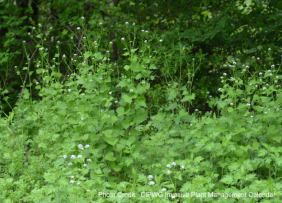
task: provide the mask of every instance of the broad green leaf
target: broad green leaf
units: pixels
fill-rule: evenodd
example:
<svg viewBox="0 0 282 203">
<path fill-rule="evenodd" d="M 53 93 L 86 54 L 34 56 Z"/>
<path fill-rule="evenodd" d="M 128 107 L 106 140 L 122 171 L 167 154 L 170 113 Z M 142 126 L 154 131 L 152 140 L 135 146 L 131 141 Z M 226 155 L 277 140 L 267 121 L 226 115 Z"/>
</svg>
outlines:
<svg viewBox="0 0 282 203">
<path fill-rule="evenodd" d="M 112 152 L 110 152 L 106 154 L 104 158 L 106 158 L 104 159 L 110 161 L 114 161 L 117 159 L 114 157 L 114 153 Z"/>
<path fill-rule="evenodd" d="M 123 94 L 122 97 L 126 103 L 131 103 L 132 101 L 132 99 L 133 97 L 127 94 Z"/>
</svg>

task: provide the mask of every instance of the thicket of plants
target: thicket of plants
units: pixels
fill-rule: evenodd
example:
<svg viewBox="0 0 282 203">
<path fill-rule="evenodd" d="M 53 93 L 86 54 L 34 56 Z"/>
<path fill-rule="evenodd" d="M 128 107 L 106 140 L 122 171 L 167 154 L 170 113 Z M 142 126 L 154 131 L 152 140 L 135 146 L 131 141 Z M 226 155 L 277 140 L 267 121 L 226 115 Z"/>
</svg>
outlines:
<svg viewBox="0 0 282 203">
<path fill-rule="evenodd" d="M 282 95 L 281 86 L 281 48 L 268 40 L 280 43 L 274 39 L 265 39 L 264 31 L 276 32 L 278 39 L 282 32 L 277 29 L 282 22 L 278 15 L 281 11 L 277 0 L 260 4 L 237 2 L 236 7 L 231 3 L 223 2 L 227 9 L 220 11 L 209 1 L 193 4 L 191 14 L 184 13 L 186 2 L 181 1 L 169 7 L 160 0 L 157 5 L 158 13 L 168 8 L 183 11 L 173 16 L 171 12 L 165 13 L 166 23 L 159 23 L 154 15 L 143 8 L 143 15 L 135 11 L 150 2 L 117 2 L 112 6 L 107 2 L 91 4 L 87 1 L 67 1 L 47 2 L 30 1 L 26 8 L 20 8 L 20 1 L 12 4 L 6 2 L 2 8 L 8 8 L 26 26 L 21 30 L 10 25 L 3 9 L 1 33 L 5 32 L 5 43 L 1 50 L 1 68 L 2 74 L 1 89 L 0 148 L 0 202 L 191 202 L 281 202 L 282 149 L 281 144 L 282 137 L 281 114 Z M 227 35 L 229 24 L 223 20 L 231 17 L 226 14 L 232 10 L 232 22 L 243 22 L 260 9 L 269 13 L 261 16 L 262 22 L 268 19 L 269 25 L 256 23 L 263 29 L 240 28 Z M 275 193 L 274 197 L 227 198 L 223 197 L 178 197 L 177 193 L 210 192 L 223 194 L 236 193 Z M 187 28 L 185 19 L 194 12 L 199 14 L 194 17 L 194 26 L 205 30 L 202 35 Z M 34 2 L 42 6 L 36 22 L 31 16 L 28 23 L 23 13 L 35 12 Z M 140 196 L 145 191 L 175 194 L 170 197 Z M 110 194 L 134 193 L 137 197 L 103 197 L 99 192 Z M 236 40 L 243 36 L 250 34 L 245 44 L 237 45 Z M 90 13 L 92 7 L 100 10 L 104 19 L 97 14 Z M 14 49 L 17 43 L 22 47 L 21 57 Z M 222 38 L 227 43 L 219 48 L 216 42 Z M 197 10 L 200 5 L 206 6 L 202 14 Z M 148 23 L 139 23 L 147 17 Z M 11 38 L 11 33 L 21 39 Z M 275 26 L 266 30 L 272 22 Z M 119 19 L 112 19 L 115 14 Z M 225 23 L 218 23 L 220 18 Z M 115 23 L 115 28 L 109 28 Z M 216 18 L 210 17 L 217 14 Z"/>
</svg>

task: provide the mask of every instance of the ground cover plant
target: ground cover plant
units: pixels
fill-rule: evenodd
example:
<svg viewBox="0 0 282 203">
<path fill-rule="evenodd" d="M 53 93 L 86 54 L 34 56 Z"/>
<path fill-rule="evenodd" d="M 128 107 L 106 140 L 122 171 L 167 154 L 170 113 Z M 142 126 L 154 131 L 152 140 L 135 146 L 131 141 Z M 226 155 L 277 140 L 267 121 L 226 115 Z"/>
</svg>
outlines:
<svg viewBox="0 0 282 203">
<path fill-rule="evenodd" d="M 218 89 L 219 98 L 209 94 L 207 102 L 211 110 L 204 112 L 196 109 L 191 112 L 190 107 L 197 96 L 197 90 L 193 90 L 193 75 L 201 65 L 201 56 L 189 62 L 189 49 L 181 46 L 179 51 L 187 65 L 187 69 L 182 72 L 187 76 L 184 82 L 172 76 L 164 69 L 165 80 L 160 88 L 152 86 L 150 81 L 156 80 L 151 73 L 157 68 L 155 64 L 160 53 L 151 54 L 154 43 L 143 42 L 139 47 L 134 47 L 135 40 L 128 36 L 120 39 L 127 49 L 123 55 L 128 59 L 126 65 L 119 66 L 109 61 L 108 52 L 103 53 L 99 52 L 99 38 L 91 44 L 85 44 L 85 51 L 77 53 L 75 49 L 66 54 L 61 53 L 58 41 L 56 57 L 48 56 L 48 52 L 43 43 L 39 45 L 40 57 L 36 61 L 36 73 L 41 76 L 40 81 L 33 82 L 42 100 L 34 100 L 28 87 L 24 89 L 22 97 L 9 115 L 1 118 L 1 201 L 6 202 L 165 202 L 256 202 L 272 202 L 281 200 L 281 118 L 280 106 L 282 102 L 280 64 L 266 64 L 267 70 L 256 63 L 259 58 L 250 58 L 245 65 L 235 59 L 225 62 L 229 67 L 229 73 L 222 73 L 221 79 L 222 85 Z M 276 194 L 271 198 L 236 198 L 218 197 L 208 198 L 190 197 L 177 197 L 178 193 L 187 193 L 192 191 L 200 193 L 211 191 L 218 193 L 255 192 Z M 139 195 L 144 191 L 176 193 L 170 197 L 146 197 Z M 136 197 L 106 197 L 98 195 L 101 190 L 104 194 L 135 193 Z M 64 78 L 57 66 L 61 63 L 66 63 L 70 71 Z M 155 43 L 162 47 L 165 39 L 155 37 Z M 76 73 L 71 65 L 71 60 L 76 68 Z M 164 98 L 166 102 L 153 101 Z M 151 95 L 146 99 L 145 94 Z"/>
<path fill-rule="evenodd" d="M 65 31 L 59 34 L 49 23 L 33 25 L 27 39 L 21 42 L 23 57 L 22 63 L 14 64 L 13 70 L 21 84 L 21 90 L 15 103 L 8 97 L 10 88 L 5 86 L 1 87 L 2 106 L 10 107 L 9 111 L 1 110 L 0 126 L 0 200 L 5 203 L 14 202 L 138 202 L 281 202 L 281 178 L 282 174 L 281 144 L 282 136 L 281 116 L 282 98 L 281 50 L 275 45 L 261 45 L 253 49 L 222 56 L 220 61 L 213 59 L 214 66 L 220 66 L 219 70 L 209 70 L 210 63 L 207 52 L 201 49 L 195 53 L 196 45 L 187 41 L 184 33 L 179 29 L 160 32 L 129 18 L 118 25 L 121 32 L 115 39 L 109 38 L 103 21 L 96 21 L 98 30 L 89 29 L 85 17 L 81 16 L 70 23 L 69 32 Z M 119 60 L 113 60 L 114 44 L 120 46 Z M 6 69 L 4 80 L 8 81 L 9 69 Z M 246 194 L 246 197 L 230 196 L 230 194 Z M 205 37 L 201 38 L 194 35 L 196 41 L 205 41 Z M 35 45 L 35 51 L 31 50 L 32 41 Z"/>
</svg>

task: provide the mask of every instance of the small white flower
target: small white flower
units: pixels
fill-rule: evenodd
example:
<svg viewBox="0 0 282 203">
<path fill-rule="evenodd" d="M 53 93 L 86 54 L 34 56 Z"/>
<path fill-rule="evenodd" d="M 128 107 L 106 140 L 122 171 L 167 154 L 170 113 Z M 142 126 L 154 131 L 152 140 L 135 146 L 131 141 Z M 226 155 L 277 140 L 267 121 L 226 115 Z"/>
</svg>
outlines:
<svg viewBox="0 0 282 203">
<path fill-rule="evenodd" d="M 172 172 L 169 170 L 168 169 L 167 174 L 170 174 Z"/>
<path fill-rule="evenodd" d="M 87 192 L 91 191 L 89 190 L 88 188 Z"/>
<path fill-rule="evenodd" d="M 32 28 L 35 29 L 35 27 Z"/>
<path fill-rule="evenodd" d="M 87 167 L 87 164 L 83 164 L 84 167 Z"/>
<path fill-rule="evenodd" d="M 75 159 L 77 157 L 75 155 L 71 155 L 71 159 Z"/>
<path fill-rule="evenodd" d="M 271 49 L 272 48 L 268 48 L 269 52 Z"/>
<path fill-rule="evenodd" d="M 68 89 L 68 92 L 71 92 L 71 89 Z"/>
<path fill-rule="evenodd" d="M 69 161 L 68 166 L 74 165 L 70 162 Z"/>
<path fill-rule="evenodd" d="M 250 106 L 250 103 L 247 103 L 246 106 Z"/>
<path fill-rule="evenodd" d="M 70 183 L 74 183 L 74 181 L 72 180 L 70 180 Z"/>
<path fill-rule="evenodd" d="M 267 112 L 263 112 L 266 114 L 267 114 Z"/>
<path fill-rule="evenodd" d="M 67 155 L 62 155 L 61 157 L 65 159 L 67 158 Z"/>
<path fill-rule="evenodd" d="M 152 181 L 148 184 L 150 185 L 154 185 L 155 183 L 156 182 Z"/>
<path fill-rule="evenodd" d="M 65 58 L 66 57 L 64 53 L 63 57 Z"/>
<path fill-rule="evenodd" d="M 153 177 L 154 176 L 150 175 L 148 177 L 149 180 L 153 179 Z"/>
<path fill-rule="evenodd" d="M 115 101 L 115 103 L 118 103 L 118 101 Z"/>
<path fill-rule="evenodd" d="M 253 118 L 253 115 L 251 115 L 251 118 Z"/>
<path fill-rule="evenodd" d="M 143 41 L 146 43 L 147 43 L 147 40 Z"/>
<path fill-rule="evenodd" d="M 263 87 L 263 90 L 267 89 L 265 88 L 267 87 Z"/>
<path fill-rule="evenodd" d="M 125 24 L 130 24 L 127 22 L 125 22 Z"/>
<path fill-rule="evenodd" d="M 104 23 L 100 22 L 99 25 L 102 25 Z"/>
<path fill-rule="evenodd" d="M 109 42 L 109 44 L 113 44 L 113 42 Z"/>
<path fill-rule="evenodd" d="M 77 158 L 82 158 L 82 155 L 78 155 Z"/>
<path fill-rule="evenodd" d="M 80 27 L 77 27 L 77 30 L 80 30 Z"/>
<path fill-rule="evenodd" d="M 167 191 L 167 189 L 166 188 L 162 188 L 162 191 Z"/>
<path fill-rule="evenodd" d="M 122 37 L 121 40 L 124 40 L 126 38 Z"/>
<path fill-rule="evenodd" d="M 86 147 L 84 148 L 89 148 L 91 146 L 88 144 L 84 146 Z"/>
<path fill-rule="evenodd" d="M 246 68 L 249 68 L 249 66 L 246 66 Z"/>
<path fill-rule="evenodd" d="M 217 90 L 220 91 L 222 89 L 220 88 Z"/>
<path fill-rule="evenodd" d="M 80 182 L 77 182 L 77 185 L 80 185 Z"/>
<path fill-rule="evenodd" d="M 233 104 L 234 103 L 230 103 L 231 107 Z"/>
<path fill-rule="evenodd" d="M 144 32 L 143 28 L 141 31 L 142 32 Z"/>
<path fill-rule="evenodd" d="M 198 109 L 195 109 L 195 111 L 198 111 Z"/>
<path fill-rule="evenodd" d="M 83 149 L 83 145 L 81 143 L 80 145 L 79 143 L 78 148 Z"/>
<path fill-rule="evenodd" d="M 100 81 L 101 80 L 104 78 L 100 77 Z"/>
<path fill-rule="evenodd" d="M 226 76 L 228 74 L 224 73 L 222 74 Z"/>
<path fill-rule="evenodd" d="M 261 59 L 259 58 L 258 56 L 257 60 Z"/>
<path fill-rule="evenodd" d="M 191 127 L 193 124 L 190 124 Z"/>
<path fill-rule="evenodd" d="M 171 165 L 169 164 L 165 167 L 171 168 Z"/>
<path fill-rule="evenodd" d="M 171 195 L 171 198 L 174 199 L 176 197 L 173 195 Z"/>
<path fill-rule="evenodd" d="M 69 177 L 73 179 L 75 177 L 73 176 Z"/>
<path fill-rule="evenodd" d="M 233 62 L 233 64 L 236 64 L 236 62 Z"/>
<path fill-rule="evenodd" d="M 171 166 L 172 165 L 176 166 L 176 163 L 175 162 L 172 162 Z"/>
<path fill-rule="evenodd" d="M 109 92 L 110 96 L 112 93 L 113 92 Z"/>
<path fill-rule="evenodd" d="M 130 89 L 130 92 L 133 92 L 133 89 Z"/>
<path fill-rule="evenodd" d="M 181 167 L 180 165 L 180 168 L 181 170 L 185 168 L 183 164 Z"/>
<path fill-rule="evenodd" d="M 161 42 L 164 40 L 160 39 L 160 43 Z"/>
<path fill-rule="evenodd" d="M 26 43 L 25 39 L 24 41 L 23 39 L 23 43 Z"/>
<path fill-rule="evenodd" d="M 134 25 L 135 25 L 135 23 L 131 24 Z"/>
<path fill-rule="evenodd" d="M 92 162 L 92 160 L 91 159 L 87 159 L 88 162 Z"/>
<path fill-rule="evenodd" d="M 85 19 L 83 15 L 81 18 L 81 19 Z"/>
<path fill-rule="evenodd" d="M 38 26 L 41 27 L 42 26 L 39 22 Z"/>
<path fill-rule="evenodd" d="M 264 73 L 260 72 L 259 75 L 262 75 Z"/>
<path fill-rule="evenodd" d="M 28 35 L 30 35 L 30 32 L 28 32 Z"/>
</svg>

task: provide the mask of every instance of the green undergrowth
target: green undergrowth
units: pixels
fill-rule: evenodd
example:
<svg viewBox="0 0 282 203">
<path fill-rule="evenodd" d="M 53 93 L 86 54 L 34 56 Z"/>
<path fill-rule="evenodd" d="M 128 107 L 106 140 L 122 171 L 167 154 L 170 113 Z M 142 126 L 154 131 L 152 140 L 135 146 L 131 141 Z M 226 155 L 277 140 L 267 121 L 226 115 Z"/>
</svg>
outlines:
<svg viewBox="0 0 282 203">
<path fill-rule="evenodd" d="M 55 60 L 47 54 L 48 50 L 44 49 L 43 44 L 38 46 L 42 57 L 37 59 L 36 73 L 41 78 L 32 84 L 41 98 L 37 100 L 33 99 L 30 86 L 26 87 L 16 106 L 8 116 L 0 118 L 0 197 L 2 202 L 133 202 L 281 202 L 282 150 L 281 106 L 282 102 L 280 64 L 269 64 L 262 68 L 254 63 L 254 59 L 250 59 L 248 65 L 234 60 L 228 62 L 230 70 L 220 76 L 222 85 L 215 96 L 207 91 L 206 102 L 210 109 L 205 111 L 196 109 L 193 103 L 197 98 L 197 89 L 193 89 L 194 75 L 201 66 L 201 56 L 192 60 L 187 48 L 180 46 L 179 51 L 182 62 L 187 68 L 181 73 L 179 78 L 174 78 L 166 68 L 162 69 L 163 82 L 153 85 L 158 78 L 151 74 L 157 69 L 158 57 L 166 55 L 165 49 L 153 53 L 146 41 L 141 41 L 138 48 L 134 46 L 135 38 L 120 39 L 126 48 L 124 53 L 125 61 L 122 65 L 110 62 L 108 52 L 102 53 L 98 51 L 99 40 L 87 44 L 84 51 L 72 51 L 64 56 L 58 45 Z M 248 197 L 244 198 L 228 197 L 178 197 L 177 194 L 192 192 L 203 193 L 208 192 L 221 193 L 275 193 L 274 197 Z M 160 197 L 144 196 L 142 192 L 164 192 L 176 194 L 170 197 Z M 59 68 L 60 63 L 70 64 L 67 75 L 63 75 Z M 119 192 L 133 194 L 137 197 L 116 197 Z M 163 44 L 163 39 L 155 37 L 155 44 Z"/>
</svg>

